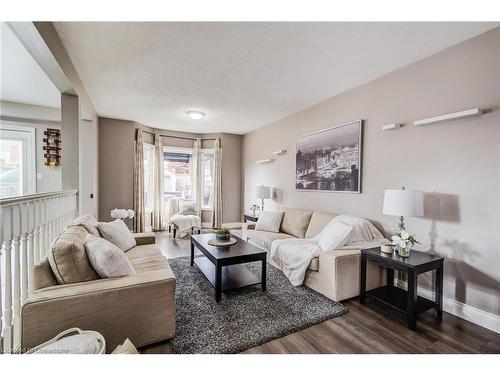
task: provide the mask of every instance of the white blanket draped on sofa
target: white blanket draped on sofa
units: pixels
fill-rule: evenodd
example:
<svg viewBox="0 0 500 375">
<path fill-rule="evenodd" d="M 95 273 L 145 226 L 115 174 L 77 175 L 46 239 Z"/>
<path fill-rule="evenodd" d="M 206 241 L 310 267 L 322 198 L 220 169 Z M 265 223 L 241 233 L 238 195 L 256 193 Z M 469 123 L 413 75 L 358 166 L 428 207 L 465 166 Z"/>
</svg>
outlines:
<svg viewBox="0 0 500 375">
<path fill-rule="evenodd" d="M 361 249 L 374 247 L 380 245 L 380 241 L 383 237 L 379 230 L 367 219 L 346 215 L 340 215 L 332 219 L 332 221 L 316 236 L 309 239 L 296 239 L 298 238 L 276 240 L 272 242 L 271 249 L 271 258 L 290 281 L 292 285 L 297 286 L 302 285 L 307 269 L 312 259 L 319 256 L 324 250 L 320 245 L 319 241 L 322 235 L 331 235 L 327 230 L 333 223 L 340 223 L 353 228 L 347 239 L 346 243 L 337 249 Z"/>
</svg>

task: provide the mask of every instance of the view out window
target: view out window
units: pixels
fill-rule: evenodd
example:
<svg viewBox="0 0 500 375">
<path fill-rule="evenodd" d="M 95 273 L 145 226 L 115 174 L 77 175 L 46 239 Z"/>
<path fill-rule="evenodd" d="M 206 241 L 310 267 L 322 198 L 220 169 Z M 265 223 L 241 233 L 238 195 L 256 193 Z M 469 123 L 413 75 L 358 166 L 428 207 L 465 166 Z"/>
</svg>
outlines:
<svg viewBox="0 0 500 375">
<path fill-rule="evenodd" d="M 30 194 L 36 191 L 34 178 L 35 172 L 35 165 L 34 161 L 35 153 L 35 136 L 33 128 L 17 126 L 9 126 L 1 123 L 0 128 L 0 199 L 3 198 Z"/>
<path fill-rule="evenodd" d="M 214 174 L 213 176 L 214 168 L 214 149 L 203 149 L 202 168 L 202 190 L 203 194 L 202 199 L 202 208 L 211 209 L 213 208 L 214 182 Z"/>
<path fill-rule="evenodd" d="M 164 148 L 164 201 L 166 202 L 173 197 L 178 197 L 189 200 L 193 200 L 192 177 L 193 168 L 192 167 L 192 149 Z M 213 149 L 204 149 L 202 153 L 201 167 L 202 167 L 201 177 L 202 201 L 202 208 L 209 209 L 213 208 L 214 180 L 213 172 L 214 170 L 214 153 Z"/>
<path fill-rule="evenodd" d="M 191 166 L 192 154 L 192 150 L 184 149 L 164 148 L 164 201 L 166 202 L 173 197 L 178 197 L 189 200 L 193 199 L 192 194 L 192 179 L 191 174 L 192 170 Z"/>
<path fill-rule="evenodd" d="M 144 143 L 144 203 L 145 213 L 151 213 L 153 209 L 153 189 L 154 167 L 154 145 Z"/>
</svg>

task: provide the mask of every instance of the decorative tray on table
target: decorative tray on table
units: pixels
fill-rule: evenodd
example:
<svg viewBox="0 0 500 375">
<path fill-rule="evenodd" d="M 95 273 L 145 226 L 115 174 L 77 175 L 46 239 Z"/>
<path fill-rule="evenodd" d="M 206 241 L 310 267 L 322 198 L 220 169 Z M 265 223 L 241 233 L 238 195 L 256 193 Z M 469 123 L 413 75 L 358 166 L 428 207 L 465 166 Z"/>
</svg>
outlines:
<svg viewBox="0 0 500 375">
<path fill-rule="evenodd" d="M 211 239 L 207 241 L 209 245 L 220 247 L 229 246 L 234 245 L 237 241 L 236 239 L 232 238 L 230 238 L 229 241 L 222 241 L 215 239 Z"/>
</svg>

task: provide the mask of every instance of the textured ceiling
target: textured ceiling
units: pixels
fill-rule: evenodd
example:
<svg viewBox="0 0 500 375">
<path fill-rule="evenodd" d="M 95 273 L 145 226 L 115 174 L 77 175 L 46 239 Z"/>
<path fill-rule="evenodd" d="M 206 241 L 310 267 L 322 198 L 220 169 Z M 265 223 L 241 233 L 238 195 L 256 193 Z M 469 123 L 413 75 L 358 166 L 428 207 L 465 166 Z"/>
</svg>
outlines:
<svg viewBox="0 0 500 375">
<path fill-rule="evenodd" d="M 221 131 L 242 134 L 421 59 L 498 26 L 498 23 L 213 23 L 91 23 L 66 22 L 54 24 L 100 116 L 134 120 L 154 127 L 203 133 Z M 202 120 L 194 121 L 185 116 L 185 110 L 201 110 L 207 114 Z"/>
<path fill-rule="evenodd" d="M 0 50 L 1 56 L 1 67 L 0 100 L 59 108 L 60 108 L 60 93 L 56 87 L 39 66 L 6 24 L 2 22 L 0 26 L 1 36 Z"/>
</svg>

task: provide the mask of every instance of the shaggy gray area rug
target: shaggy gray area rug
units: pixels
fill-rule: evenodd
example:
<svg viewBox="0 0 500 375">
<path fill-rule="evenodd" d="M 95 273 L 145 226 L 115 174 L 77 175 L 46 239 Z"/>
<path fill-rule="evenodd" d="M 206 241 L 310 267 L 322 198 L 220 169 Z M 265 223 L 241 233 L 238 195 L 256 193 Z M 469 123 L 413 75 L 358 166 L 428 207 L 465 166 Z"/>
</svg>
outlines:
<svg viewBox="0 0 500 375">
<path fill-rule="evenodd" d="M 176 290 L 176 334 L 172 341 L 173 352 L 178 354 L 197 353 L 237 353 L 343 314 L 347 311 L 346 307 L 325 297 L 305 286 L 293 287 L 282 272 L 268 264 L 267 269 L 267 292 L 262 292 L 260 284 L 230 291 L 224 292 L 220 303 L 215 302 L 214 289 L 197 268 L 189 266 L 189 256 L 168 260 L 177 279 Z M 260 262 L 245 265 L 260 278 Z"/>
</svg>

